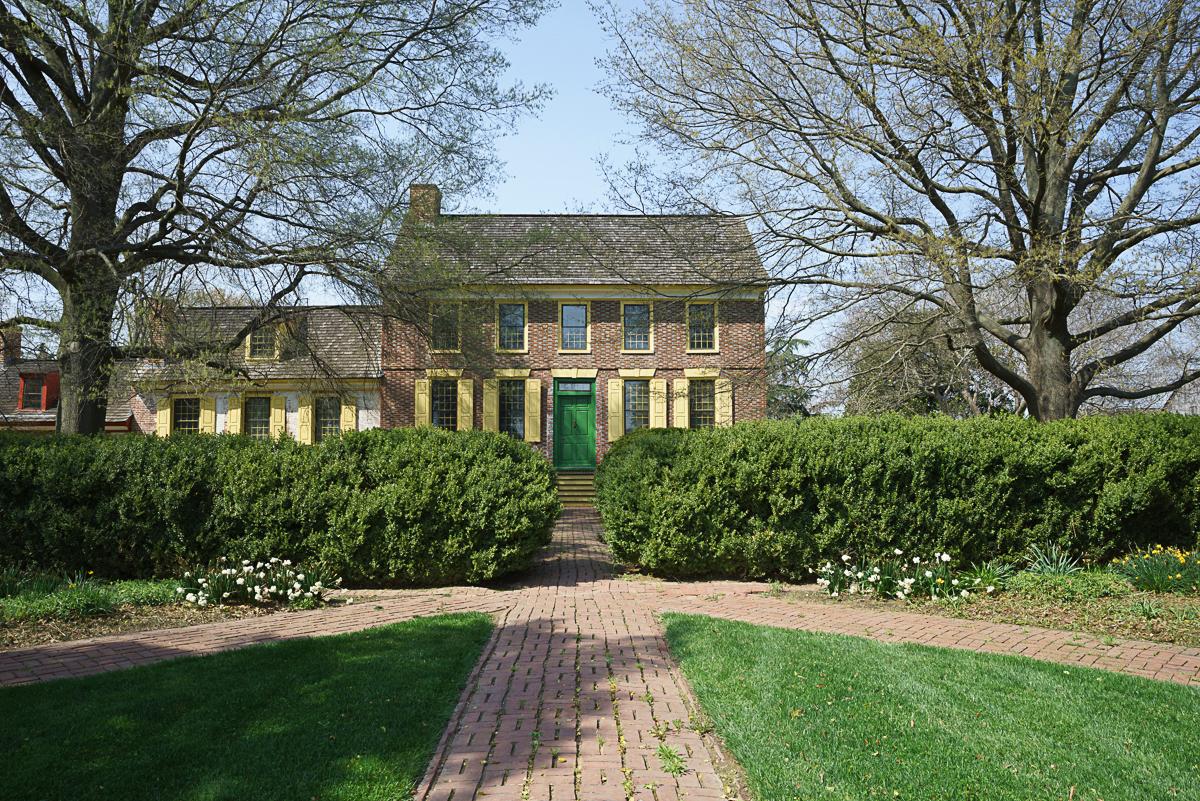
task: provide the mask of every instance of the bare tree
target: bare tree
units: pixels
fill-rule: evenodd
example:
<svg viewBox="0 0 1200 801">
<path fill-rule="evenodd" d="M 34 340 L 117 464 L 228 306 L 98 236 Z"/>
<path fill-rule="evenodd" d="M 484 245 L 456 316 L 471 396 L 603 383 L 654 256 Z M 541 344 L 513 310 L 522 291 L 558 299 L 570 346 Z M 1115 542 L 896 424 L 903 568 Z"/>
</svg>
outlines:
<svg viewBox="0 0 1200 801">
<path fill-rule="evenodd" d="M 496 36 L 535 22 L 545 0 L 116 0 L 98 5 L 81 0 L 18 0 L 0 4 L 0 277 L 2 321 L 38 326 L 58 336 L 61 367 L 61 431 L 102 431 L 109 369 L 116 357 L 149 355 L 151 344 L 121 342 L 122 314 L 143 297 L 186 290 L 221 273 L 238 294 L 250 287 L 263 309 L 238 336 L 270 321 L 312 276 L 363 282 L 363 273 L 382 267 L 397 230 L 404 190 L 412 179 L 435 179 L 451 189 L 485 183 L 493 172 L 492 135 L 540 100 L 544 90 L 499 84 L 506 63 L 491 44 Z M 40 313 L 24 308 L 44 296 L 53 298 Z M 32 278 L 43 293 L 25 291 Z"/>
<path fill-rule="evenodd" d="M 749 207 L 765 233 L 778 283 L 812 287 L 815 305 L 843 309 L 883 296 L 927 305 L 954 320 L 979 364 L 1018 392 L 1038 420 L 1067 417 L 1100 398 L 1134 400 L 1171 391 L 1200 377 L 1194 365 L 1160 381 L 1141 384 L 1116 368 L 1139 358 L 1200 316 L 1197 228 L 1200 218 L 1200 15 L 1190 0 L 941 0 L 920 4 L 889 0 L 648 0 L 644 10 L 626 14 L 611 6 L 603 13 L 614 39 L 608 93 L 643 125 L 643 137 L 671 157 L 657 184 L 635 170 L 636 191 L 657 186 L 668 201 Z"/>
</svg>

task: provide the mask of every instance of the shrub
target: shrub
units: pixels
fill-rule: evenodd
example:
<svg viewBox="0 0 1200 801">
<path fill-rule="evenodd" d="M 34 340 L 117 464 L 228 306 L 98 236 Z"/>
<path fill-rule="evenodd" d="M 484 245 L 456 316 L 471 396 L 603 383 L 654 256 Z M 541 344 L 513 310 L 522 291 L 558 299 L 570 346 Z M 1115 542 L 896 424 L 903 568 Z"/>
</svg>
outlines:
<svg viewBox="0 0 1200 801">
<path fill-rule="evenodd" d="M 177 576 L 194 564 L 212 564 L 219 556 L 258 561 L 277 553 L 360 584 L 426 585 L 481 582 L 526 566 L 548 540 L 559 509 L 552 466 L 543 456 L 509 437 L 489 432 L 446 432 L 427 428 L 349 433 L 308 447 L 288 440 L 270 442 L 229 435 L 119 438 L 0 436 L 0 564 L 63 572 L 90 570 L 107 577 Z"/>
<path fill-rule="evenodd" d="M 1200 552 L 1158 546 L 1114 560 L 1114 566 L 1117 571 L 1128 578 L 1131 583 L 1140 590 L 1159 592 L 1200 592 Z"/>
<path fill-rule="evenodd" d="M 1134 587 L 1124 578 L 1111 572 L 1100 570 L 1086 570 L 1068 574 L 1056 573 L 1019 572 L 1008 581 L 1007 587 L 1008 591 L 1039 601 L 1063 602 L 1093 600 L 1108 597 L 1118 597 L 1130 594 Z"/>
<path fill-rule="evenodd" d="M 1034 544 L 1053 544 L 1091 561 L 1106 560 L 1152 542 L 1191 547 L 1200 523 L 1200 419 L 1158 414 L 1087 418 L 1044 424 L 1008 416 L 971 419 L 884 417 L 755 422 L 701 431 L 640 430 L 617 441 L 599 467 L 595 487 L 607 538 L 619 560 L 656 574 L 677 577 L 705 576 L 806 578 L 809 567 L 848 552 L 865 554 L 950 552 L 957 562 L 1017 561 Z"/>
</svg>

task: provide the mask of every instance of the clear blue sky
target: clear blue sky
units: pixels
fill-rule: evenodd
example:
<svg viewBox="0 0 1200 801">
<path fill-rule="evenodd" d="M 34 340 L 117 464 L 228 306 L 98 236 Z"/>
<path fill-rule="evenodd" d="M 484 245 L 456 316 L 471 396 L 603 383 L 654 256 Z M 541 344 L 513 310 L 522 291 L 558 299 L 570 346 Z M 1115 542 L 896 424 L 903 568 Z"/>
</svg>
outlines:
<svg viewBox="0 0 1200 801">
<path fill-rule="evenodd" d="M 538 118 L 525 117 L 514 134 L 499 140 L 498 149 L 506 178 L 495 188 L 493 196 L 448 199 L 463 206 L 463 210 L 508 213 L 555 211 L 606 211 L 607 190 L 596 159 L 607 152 L 618 163 L 630 155 L 630 149 L 621 147 L 617 139 L 628 138 L 629 123 L 595 90 L 605 75 L 596 62 L 609 46 L 593 13 L 583 0 L 561 0 L 561 5 L 544 16 L 535 29 L 526 31 L 522 40 L 502 47 L 511 62 L 510 78 L 530 84 L 545 83 L 555 91 Z M 622 5 L 635 7 L 639 0 L 621 0 Z"/>
</svg>

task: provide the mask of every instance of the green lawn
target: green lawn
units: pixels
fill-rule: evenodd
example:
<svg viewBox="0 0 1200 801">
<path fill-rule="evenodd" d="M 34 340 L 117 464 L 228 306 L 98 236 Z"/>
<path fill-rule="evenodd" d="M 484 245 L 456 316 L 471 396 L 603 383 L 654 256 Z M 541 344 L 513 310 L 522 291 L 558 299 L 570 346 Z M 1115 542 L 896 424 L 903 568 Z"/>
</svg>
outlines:
<svg viewBox="0 0 1200 801">
<path fill-rule="evenodd" d="M 84 575 L 74 577 L 39 573 L 26 573 L 12 569 L 0 569 L 0 622 L 35 620 L 68 620 L 100 616 L 110 614 L 123 606 L 160 606 L 175 603 L 179 600 L 175 591 L 178 581 L 135 580 L 107 581 Z"/>
<path fill-rule="evenodd" d="M 1200 691 L 1187 687 L 1037 661 L 770 628 L 695 616 L 667 615 L 667 638 L 707 716 L 745 771 L 758 801 L 789 801 L 793 799 L 987 799 L 991 801 L 1064 800 L 1087 801 L 1143 801 L 1200 798 Z"/>
<path fill-rule="evenodd" d="M 0 798 L 7 799 L 273 799 L 407 799 L 422 775 L 468 675 L 489 635 L 492 621 L 483 614 L 463 614 L 421 619 L 351 634 L 280 643 L 73 680 L 0 690 L 0 754 L 4 754 Z"/>
</svg>

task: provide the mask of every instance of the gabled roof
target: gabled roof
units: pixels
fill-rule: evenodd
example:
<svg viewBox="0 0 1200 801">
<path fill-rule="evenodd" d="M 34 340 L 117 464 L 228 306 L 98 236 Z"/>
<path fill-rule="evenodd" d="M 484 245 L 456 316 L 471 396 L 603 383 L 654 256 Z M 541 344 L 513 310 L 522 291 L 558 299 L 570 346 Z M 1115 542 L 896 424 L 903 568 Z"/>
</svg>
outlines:
<svg viewBox="0 0 1200 801">
<path fill-rule="evenodd" d="M 279 310 L 278 322 L 285 332 L 281 339 L 279 359 L 247 360 L 243 340 L 227 353 L 212 352 L 197 361 L 227 368 L 251 380 L 283 379 L 314 380 L 333 378 L 378 378 L 381 374 L 380 353 L 382 322 L 377 310 L 358 306 L 307 306 Z M 179 345 L 228 343 L 261 312 L 261 308 L 244 306 L 205 306 L 176 308 L 165 323 L 165 335 Z M 138 379 L 188 379 L 201 377 L 202 373 L 194 364 L 177 360 L 148 362 L 139 369 Z"/>
<path fill-rule="evenodd" d="M 739 287 L 765 284 L 768 278 L 745 221 L 740 217 L 709 215 L 442 214 L 433 225 L 419 225 L 407 233 L 430 245 L 443 265 L 456 272 L 458 280 L 468 283 L 542 285 L 548 284 Z"/>
<path fill-rule="evenodd" d="M 23 359 L 0 365 L 0 427 L 7 423 L 37 422 L 53 423 L 57 418 L 57 408 L 52 408 L 42 411 L 18 410 L 18 394 L 20 390 L 20 376 L 25 375 L 45 375 L 59 372 L 59 362 L 52 359 Z M 117 363 L 114 367 L 108 390 L 108 401 L 106 413 L 106 422 L 111 423 L 125 422 L 131 417 L 130 390 L 127 380 L 129 363 Z"/>
</svg>

